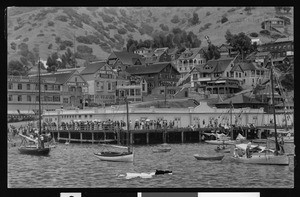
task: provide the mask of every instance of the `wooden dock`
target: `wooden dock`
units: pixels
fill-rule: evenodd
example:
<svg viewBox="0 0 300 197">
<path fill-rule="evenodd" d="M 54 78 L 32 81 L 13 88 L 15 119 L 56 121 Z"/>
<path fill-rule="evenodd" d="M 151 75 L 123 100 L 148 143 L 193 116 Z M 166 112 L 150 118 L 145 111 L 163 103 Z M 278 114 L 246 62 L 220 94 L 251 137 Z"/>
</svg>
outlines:
<svg viewBox="0 0 300 197">
<path fill-rule="evenodd" d="M 88 143 L 102 143 L 104 142 L 116 144 L 126 144 L 127 135 L 129 135 L 129 143 L 135 145 L 157 144 L 166 143 L 195 143 L 203 141 L 203 137 L 204 133 L 211 133 L 211 131 L 220 130 L 220 128 L 198 128 L 194 129 L 188 128 L 176 128 L 172 129 L 168 128 L 169 129 L 154 129 L 132 130 L 128 132 L 125 130 L 52 130 L 50 131 L 57 141 L 62 142 Z M 255 132 L 258 128 L 241 127 L 233 129 L 235 137 L 240 133 L 247 138 L 250 132 Z M 205 135 L 206 139 L 207 139 L 208 135 Z"/>
</svg>

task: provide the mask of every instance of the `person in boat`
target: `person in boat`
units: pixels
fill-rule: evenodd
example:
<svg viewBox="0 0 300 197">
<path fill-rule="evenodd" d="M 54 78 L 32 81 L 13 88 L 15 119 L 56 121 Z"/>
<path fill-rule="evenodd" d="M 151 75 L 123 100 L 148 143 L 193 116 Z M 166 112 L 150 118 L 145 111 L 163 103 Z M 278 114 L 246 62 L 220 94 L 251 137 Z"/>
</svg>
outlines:
<svg viewBox="0 0 300 197">
<path fill-rule="evenodd" d="M 250 141 L 247 145 L 246 150 L 246 157 L 249 158 L 251 157 L 250 153 L 251 143 Z"/>
<path fill-rule="evenodd" d="M 284 154 L 285 152 L 283 146 L 284 144 L 284 140 L 282 136 L 281 137 L 281 138 L 279 142 L 279 146 L 280 150 L 279 149 L 279 154 Z"/>
</svg>

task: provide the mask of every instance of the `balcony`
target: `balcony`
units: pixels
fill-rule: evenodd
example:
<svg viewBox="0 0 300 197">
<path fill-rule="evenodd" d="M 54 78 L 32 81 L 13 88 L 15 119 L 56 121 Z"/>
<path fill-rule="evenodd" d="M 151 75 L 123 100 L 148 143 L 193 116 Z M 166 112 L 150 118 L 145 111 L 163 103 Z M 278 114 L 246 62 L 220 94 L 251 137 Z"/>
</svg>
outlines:
<svg viewBox="0 0 300 197">
<path fill-rule="evenodd" d="M 211 77 L 200 77 L 202 78 L 197 78 L 197 80 L 194 80 L 194 78 L 192 78 L 192 81 L 195 82 L 210 81 L 211 79 Z"/>
</svg>

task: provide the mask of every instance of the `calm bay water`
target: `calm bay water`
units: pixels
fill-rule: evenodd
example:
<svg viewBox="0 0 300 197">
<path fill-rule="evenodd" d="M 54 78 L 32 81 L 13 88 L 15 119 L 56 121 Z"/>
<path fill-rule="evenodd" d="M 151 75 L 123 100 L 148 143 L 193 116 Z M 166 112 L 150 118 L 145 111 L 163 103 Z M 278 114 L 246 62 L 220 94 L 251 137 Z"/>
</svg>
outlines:
<svg viewBox="0 0 300 197">
<path fill-rule="evenodd" d="M 254 165 L 234 163 L 229 160 L 229 154 L 226 155 L 222 161 L 203 161 L 197 160 L 192 156 L 195 154 L 216 154 L 214 150 L 215 146 L 201 143 L 195 143 L 191 144 L 170 144 L 172 151 L 165 153 L 152 153 L 152 150 L 160 145 L 146 146 L 134 146 L 135 158 L 134 163 L 129 163 L 109 162 L 101 161 L 92 154 L 104 149 L 98 145 L 86 144 L 71 144 L 69 145 L 59 144 L 51 150 L 49 157 L 41 157 L 25 155 L 20 155 L 16 147 L 8 148 L 8 188 L 15 188 L 109 188 L 107 187 L 119 188 L 212 188 L 294 188 L 294 172 L 290 170 L 293 166 L 293 160 L 289 166 Z M 142 173 L 148 173 L 153 172 L 157 169 L 172 170 L 174 175 L 161 175 L 146 179 L 140 178 L 127 179 L 119 175 L 131 172 Z M 285 144 L 285 151 L 292 154 L 295 146 L 291 144 Z"/>
</svg>

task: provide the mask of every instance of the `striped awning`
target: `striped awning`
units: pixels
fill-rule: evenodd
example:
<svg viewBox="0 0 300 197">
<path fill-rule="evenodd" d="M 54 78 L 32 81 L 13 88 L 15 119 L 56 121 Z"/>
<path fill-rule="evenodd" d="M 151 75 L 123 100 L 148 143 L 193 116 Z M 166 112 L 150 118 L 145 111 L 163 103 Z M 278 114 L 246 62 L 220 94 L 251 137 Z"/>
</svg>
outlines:
<svg viewBox="0 0 300 197">
<path fill-rule="evenodd" d="M 9 115 L 17 115 L 21 114 L 26 115 L 34 115 L 35 113 L 31 110 L 18 110 L 20 111 L 16 110 L 8 110 L 7 113 Z"/>
</svg>

